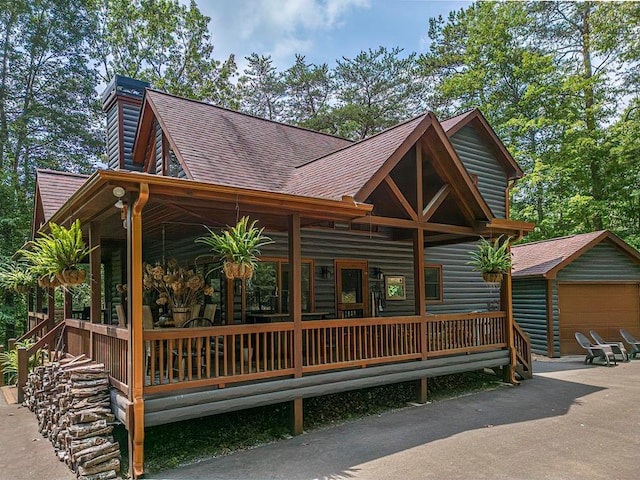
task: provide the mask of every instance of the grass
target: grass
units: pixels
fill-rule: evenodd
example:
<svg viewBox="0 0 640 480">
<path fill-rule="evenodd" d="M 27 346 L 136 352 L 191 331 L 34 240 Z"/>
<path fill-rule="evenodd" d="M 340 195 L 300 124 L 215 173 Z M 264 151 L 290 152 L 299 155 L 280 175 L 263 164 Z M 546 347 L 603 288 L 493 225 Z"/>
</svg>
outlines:
<svg viewBox="0 0 640 480">
<path fill-rule="evenodd" d="M 200 460 L 277 441 L 289 437 L 290 408 L 288 404 L 280 404 L 179 422 L 145 429 L 145 468 L 148 473 L 155 473 Z M 405 407 L 416 399 L 416 382 L 408 382 L 306 399 L 304 403 L 305 432 L 343 423 L 367 416 L 374 415 Z M 479 372 L 469 372 L 428 379 L 428 401 L 436 401 L 496 387 L 502 383 L 495 375 Z M 115 431 L 116 438 L 126 450 L 127 439 L 124 427 L 120 426 Z M 127 462 L 127 452 L 123 451 L 123 462 Z M 123 471 L 127 471 L 127 465 L 123 465 Z"/>
</svg>

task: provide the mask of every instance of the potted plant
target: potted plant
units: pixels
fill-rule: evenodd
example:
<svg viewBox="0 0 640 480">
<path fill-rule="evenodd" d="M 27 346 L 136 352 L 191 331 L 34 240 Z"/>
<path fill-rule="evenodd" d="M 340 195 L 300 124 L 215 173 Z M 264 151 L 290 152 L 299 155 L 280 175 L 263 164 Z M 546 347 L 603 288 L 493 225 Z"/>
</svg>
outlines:
<svg viewBox="0 0 640 480">
<path fill-rule="evenodd" d="M 472 260 L 468 264 L 473 266 L 473 270 L 481 273 L 485 282 L 490 283 L 498 283 L 502 281 L 503 275 L 509 271 L 511 267 L 511 254 L 509 250 L 510 237 L 502 241 L 503 236 L 499 236 L 493 243 L 483 238 L 480 241 L 475 251 L 470 252 Z"/>
<path fill-rule="evenodd" d="M 209 234 L 194 240 L 198 243 L 202 243 L 209 246 L 215 254 L 221 258 L 223 269 L 227 278 L 232 279 L 236 278 L 247 279 L 253 277 L 254 267 L 259 260 L 260 248 L 273 242 L 268 236 L 264 235 L 264 228 L 256 228 L 256 219 L 249 224 L 249 216 L 243 216 L 233 228 L 229 226 L 220 235 L 207 228 Z"/>
<path fill-rule="evenodd" d="M 93 249 L 89 249 L 83 241 L 80 220 L 75 220 L 69 228 L 50 222 L 50 234 L 43 234 L 33 242 L 30 250 L 21 250 L 22 255 L 32 264 L 32 272 L 38 275 L 40 286 L 76 285 L 84 282 L 86 278 L 86 271 L 77 267 Z"/>
<path fill-rule="evenodd" d="M 188 318 L 189 311 L 196 302 L 199 294 L 212 295 L 214 290 L 209 286 L 205 287 L 205 282 L 203 276 L 198 274 L 193 270 L 181 267 L 175 259 L 170 259 L 165 266 L 158 264 L 154 266 L 145 263 L 143 274 L 143 285 L 146 290 L 155 290 L 158 294 L 157 305 L 166 305 L 171 309 L 174 325 L 180 327 Z"/>
<path fill-rule="evenodd" d="M 28 265 L 24 263 L 12 261 L 9 261 L 0 266 L 0 288 L 13 291 L 20 294 L 28 293 L 36 281 L 35 277 L 30 270 Z"/>
</svg>

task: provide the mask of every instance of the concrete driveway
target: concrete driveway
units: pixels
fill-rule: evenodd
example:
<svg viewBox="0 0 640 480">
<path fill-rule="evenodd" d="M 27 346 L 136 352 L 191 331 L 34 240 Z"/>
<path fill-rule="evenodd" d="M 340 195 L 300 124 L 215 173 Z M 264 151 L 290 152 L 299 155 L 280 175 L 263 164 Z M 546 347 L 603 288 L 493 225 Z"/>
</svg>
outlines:
<svg viewBox="0 0 640 480">
<path fill-rule="evenodd" d="M 161 479 L 400 479 L 404 480 L 431 479 L 590 479 L 636 479 L 640 471 L 640 360 L 609 368 L 601 366 L 583 366 L 581 356 L 567 359 L 535 362 L 535 377 L 517 387 L 508 387 L 402 410 L 307 434 L 274 444 L 213 459 L 146 478 Z"/>
</svg>

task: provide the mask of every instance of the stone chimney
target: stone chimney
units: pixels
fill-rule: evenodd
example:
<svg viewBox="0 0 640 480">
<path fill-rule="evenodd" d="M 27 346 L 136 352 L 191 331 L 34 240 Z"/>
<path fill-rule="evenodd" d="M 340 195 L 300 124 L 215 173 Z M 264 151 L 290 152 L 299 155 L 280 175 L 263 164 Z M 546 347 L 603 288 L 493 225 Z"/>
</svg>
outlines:
<svg viewBox="0 0 640 480">
<path fill-rule="evenodd" d="M 135 165 L 132 158 L 132 150 L 138 125 L 141 107 L 145 89 L 149 84 L 145 82 L 118 75 L 116 75 L 109 84 L 102 95 L 103 110 L 107 116 L 107 160 L 109 169 L 120 170 L 141 171 L 144 165 Z"/>
</svg>

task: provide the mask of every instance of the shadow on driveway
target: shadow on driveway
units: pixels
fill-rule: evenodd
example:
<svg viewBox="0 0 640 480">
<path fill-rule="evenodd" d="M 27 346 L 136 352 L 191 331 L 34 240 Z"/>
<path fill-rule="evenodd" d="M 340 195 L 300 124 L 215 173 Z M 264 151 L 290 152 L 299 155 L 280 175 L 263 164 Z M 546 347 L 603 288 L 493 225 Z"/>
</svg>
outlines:
<svg viewBox="0 0 640 480">
<path fill-rule="evenodd" d="M 398 453 L 425 446 L 442 439 L 452 438 L 462 433 L 565 415 L 572 406 L 581 404 L 584 397 L 602 391 L 602 387 L 536 375 L 533 380 L 524 382 L 518 387 L 507 387 L 416 407 L 412 407 L 374 417 L 370 417 L 336 427 L 316 431 L 273 444 L 205 461 L 148 477 L 155 479 L 336 479 L 361 478 L 409 478 L 402 476 L 362 473 L 359 466 L 373 461 L 384 466 L 385 459 Z M 389 470 L 397 472 L 399 467 L 390 465 Z M 428 477 L 423 475 L 415 478 L 448 478 L 444 477 Z M 519 462 L 514 457 L 514 465 Z"/>
</svg>

